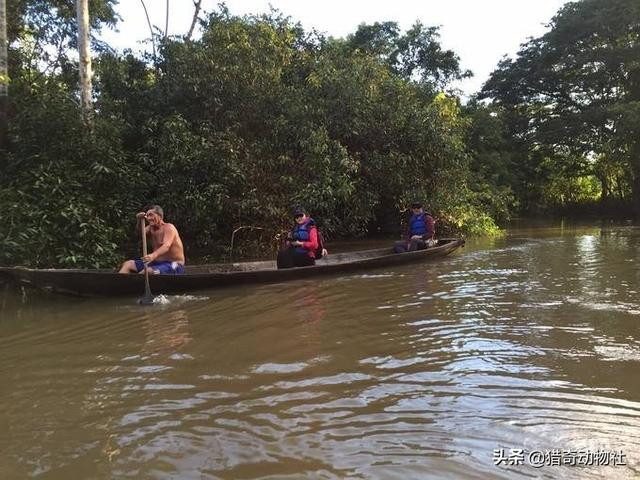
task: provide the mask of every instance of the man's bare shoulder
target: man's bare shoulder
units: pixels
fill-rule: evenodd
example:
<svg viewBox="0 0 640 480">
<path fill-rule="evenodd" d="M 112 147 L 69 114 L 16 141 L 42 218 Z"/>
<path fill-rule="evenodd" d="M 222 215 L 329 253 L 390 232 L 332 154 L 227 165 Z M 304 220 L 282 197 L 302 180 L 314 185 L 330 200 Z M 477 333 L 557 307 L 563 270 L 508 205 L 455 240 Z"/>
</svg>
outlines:
<svg viewBox="0 0 640 480">
<path fill-rule="evenodd" d="M 169 223 L 165 223 L 164 226 L 166 230 L 164 231 L 167 232 L 171 232 L 178 236 L 179 236 L 179 233 L 177 229 L 174 224 Z"/>
</svg>

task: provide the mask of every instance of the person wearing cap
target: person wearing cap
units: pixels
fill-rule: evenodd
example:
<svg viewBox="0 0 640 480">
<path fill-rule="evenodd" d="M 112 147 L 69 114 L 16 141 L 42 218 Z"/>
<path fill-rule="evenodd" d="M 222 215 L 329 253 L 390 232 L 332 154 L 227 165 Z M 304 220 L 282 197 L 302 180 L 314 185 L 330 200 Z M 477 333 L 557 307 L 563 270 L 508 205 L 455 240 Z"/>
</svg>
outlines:
<svg viewBox="0 0 640 480">
<path fill-rule="evenodd" d="M 409 220 L 408 228 L 407 239 L 396 243 L 394 246 L 394 253 L 401 253 L 409 251 L 421 250 L 427 248 L 427 241 L 433 238 L 435 231 L 435 222 L 432 215 L 424 211 L 423 206 L 421 202 L 415 202 L 411 204 L 412 214 Z"/>
<path fill-rule="evenodd" d="M 278 253 L 277 262 L 278 269 L 287 268 L 308 266 L 315 265 L 315 253 L 319 246 L 318 239 L 318 231 L 315 222 L 302 207 L 295 207 L 293 213 L 295 224 L 285 243 L 285 247 Z"/>
</svg>

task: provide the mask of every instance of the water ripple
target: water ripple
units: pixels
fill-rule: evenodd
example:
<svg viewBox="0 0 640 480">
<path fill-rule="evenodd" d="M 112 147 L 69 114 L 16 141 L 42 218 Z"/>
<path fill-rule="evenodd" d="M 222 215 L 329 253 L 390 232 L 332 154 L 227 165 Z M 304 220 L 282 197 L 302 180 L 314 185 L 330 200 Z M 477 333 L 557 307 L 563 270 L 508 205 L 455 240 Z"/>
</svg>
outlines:
<svg viewBox="0 0 640 480">
<path fill-rule="evenodd" d="M 531 233 L 495 240 L 489 245 L 469 242 L 464 253 L 422 265 L 257 287 L 231 288 L 189 299 L 171 297 L 169 303 L 144 310 L 107 301 L 28 303 L 15 300 L 10 321 L 0 321 L 0 379 L 7 393 L 0 398 L 5 436 L 0 438 L 0 471 L 5 478 L 85 476 L 89 478 L 550 478 L 635 478 L 640 472 L 640 387 L 637 370 L 640 354 L 640 338 L 637 327 L 639 266 L 627 259 L 640 259 L 640 230 L 592 228 Z M 491 459 L 496 448 L 623 450 L 629 460 L 625 467 L 568 467 L 496 466 Z"/>
</svg>

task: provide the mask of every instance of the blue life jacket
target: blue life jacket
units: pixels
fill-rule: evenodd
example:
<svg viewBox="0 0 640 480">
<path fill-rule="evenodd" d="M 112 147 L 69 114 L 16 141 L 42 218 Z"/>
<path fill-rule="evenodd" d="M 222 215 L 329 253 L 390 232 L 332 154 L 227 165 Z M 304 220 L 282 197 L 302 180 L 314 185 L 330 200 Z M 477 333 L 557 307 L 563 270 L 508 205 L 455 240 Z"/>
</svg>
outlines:
<svg viewBox="0 0 640 480">
<path fill-rule="evenodd" d="M 306 242 L 310 240 L 310 229 L 315 226 L 315 221 L 310 217 L 305 223 L 301 224 L 296 224 L 293 230 L 292 235 L 292 239 L 297 241 Z M 309 250 L 303 247 L 296 247 L 295 252 L 308 254 Z"/>
<path fill-rule="evenodd" d="M 427 235 L 428 231 L 427 217 L 428 213 L 424 212 L 420 214 L 413 214 L 409 221 L 409 228 L 410 236 L 417 235 Z"/>
</svg>

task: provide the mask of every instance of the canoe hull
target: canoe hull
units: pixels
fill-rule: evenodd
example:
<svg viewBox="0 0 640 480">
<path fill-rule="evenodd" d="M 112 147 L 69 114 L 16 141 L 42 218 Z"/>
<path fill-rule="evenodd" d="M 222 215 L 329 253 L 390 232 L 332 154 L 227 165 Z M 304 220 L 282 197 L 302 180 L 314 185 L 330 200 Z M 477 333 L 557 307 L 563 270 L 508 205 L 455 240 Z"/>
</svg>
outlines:
<svg viewBox="0 0 640 480">
<path fill-rule="evenodd" d="M 275 268 L 275 262 L 250 262 L 230 264 L 214 264 L 187 267 L 187 272 L 182 275 L 150 275 L 150 287 L 154 294 L 173 294 L 245 284 L 274 283 L 323 275 L 399 265 L 446 256 L 463 245 L 465 240 L 455 239 L 441 239 L 438 246 L 423 250 L 398 254 L 390 254 L 390 248 L 347 253 L 333 254 L 317 262 L 315 266 L 279 270 Z M 124 275 L 108 270 L 36 269 L 16 268 L 3 269 L 3 273 L 9 275 L 19 284 L 33 286 L 57 293 L 87 296 L 113 296 L 140 295 L 144 290 L 144 276 L 134 274 Z"/>
</svg>

